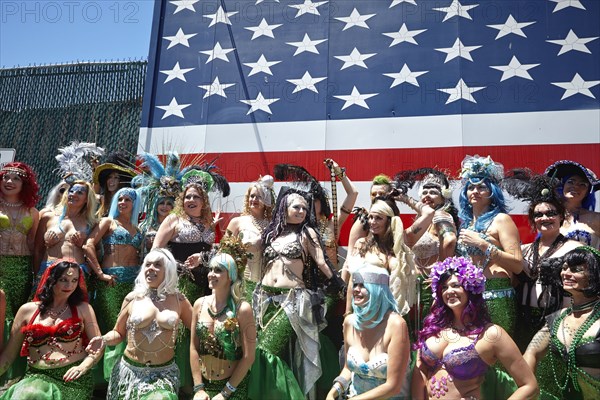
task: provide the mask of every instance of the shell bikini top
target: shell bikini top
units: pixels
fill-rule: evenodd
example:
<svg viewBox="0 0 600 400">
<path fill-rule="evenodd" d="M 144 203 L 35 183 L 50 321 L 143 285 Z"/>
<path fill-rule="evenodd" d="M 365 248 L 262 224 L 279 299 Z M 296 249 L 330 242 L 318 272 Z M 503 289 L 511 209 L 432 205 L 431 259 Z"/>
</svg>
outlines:
<svg viewBox="0 0 600 400">
<path fill-rule="evenodd" d="M 440 358 L 430 350 L 426 343 L 423 343 L 421 350 L 421 359 L 426 365 L 435 370 L 442 368 L 446 369 L 449 375 L 458 380 L 468 380 L 479 377 L 485 374 L 490 366 L 480 358 L 479 354 L 475 348 L 478 338 L 476 338 L 472 343 L 467 346 L 454 349 Z"/>
<path fill-rule="evenodd" d="M 21 356 L 29 356 L 29 347 L 40 347 L 51 342 L 71 342 L 83 337 L 84 348 L 88 341 L 83 328 L 84 326 L 83 322 L 78 316 L 77 310 L 75 306 L 70 306 L 72 317 L 50 326 L 41 324 L 34 324 L 33 322 L 40 312 L 39 308 L 34 313 L 28 325 L 21 328 L 21 332 L 26 336 L 20 352 Z"/>
</svg>

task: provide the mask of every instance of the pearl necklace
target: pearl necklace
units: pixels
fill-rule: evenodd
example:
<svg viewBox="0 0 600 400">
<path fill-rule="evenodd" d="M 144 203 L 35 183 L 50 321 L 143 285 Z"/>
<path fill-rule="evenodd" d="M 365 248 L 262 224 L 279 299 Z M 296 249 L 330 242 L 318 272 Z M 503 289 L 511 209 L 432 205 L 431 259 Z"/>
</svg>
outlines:
<svg viewBox="0 0 600 400">
<path fill-rule="evenodd" d="M 3 199 L 0 199 L 0 205 L 12 208 L 17 208 L 22 206 L 23 204 L 23 202 L 21 201 L 14 203 L 9 202 Z"/>
<path fill-rule="evenodd" d="M 261 234 L 268 225 L 269 223 L 270 222 L 266 219 L 258 219 L 252 215 L 250 215 L 251 221 L 253 225 L 258 231 Z"/>
</svg>

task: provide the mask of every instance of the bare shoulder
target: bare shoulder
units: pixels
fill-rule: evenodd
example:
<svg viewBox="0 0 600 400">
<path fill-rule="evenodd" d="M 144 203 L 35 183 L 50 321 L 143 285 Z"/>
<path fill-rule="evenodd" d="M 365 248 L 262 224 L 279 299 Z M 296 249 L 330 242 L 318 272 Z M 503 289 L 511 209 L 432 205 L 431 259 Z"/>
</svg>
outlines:
<svg viewBox="0 0 600 400">
<path fill-rule="evenodd" d="M 516 226 L 511 216 L 505 213 L 500 213 L 495 216 L 495 217 L 493 221 L 494 224 L 498 224 L 504 226 L 510 225 L 515 226 Z"/>
<path fill-rule="evenodd" d="M 253 320 L 254 318 L 253 311 L 251 306 L 248 302 L 244 301 L 241 301 L 238 307 L 238 315 L 241 317 L 248 318 L 249 320 Z"/>
<path fill-rule="evenodd" d="M 512 340 L 508 334 L 501 326 L 494 324 L 488 324 L 482 333 L 482 337 L 485 341 L 485 342 L 495 346 L 500 345 L 506 340 Z"/>
<path fill-rule="evenodd" d="M 399 314 L 395 312 L 391 312 L 388 317 L 388 324 L 387 329 L 391 329 L 396 332 L 397 332 L 398 329 L 405 329 L 403 328 L 407 326 L 407 324 L 403 317 Z"/>
</svg>

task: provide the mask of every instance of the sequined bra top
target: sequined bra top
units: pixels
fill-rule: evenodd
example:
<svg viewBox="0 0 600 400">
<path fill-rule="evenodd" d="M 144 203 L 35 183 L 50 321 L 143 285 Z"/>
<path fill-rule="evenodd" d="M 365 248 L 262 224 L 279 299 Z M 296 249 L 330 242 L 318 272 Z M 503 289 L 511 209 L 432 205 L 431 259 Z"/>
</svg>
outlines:
<svg viewBox="0 0 600 400">
<path fill-rule="evenodd" d="M 578 221 L 570 226 L 567 232 L 563 233 L 566 238 L 580 242 L 585 245 L 591 246 L 595 248 L 600 248 L 600 237 L 584 229 L 580 229 L 577 225 L 581 225 Z"/>
<path fill-rule="evenodd" d="M 78 316 L 77 310 L 75 306 L 70 306 L 72 317 L 62 321 L 55 325 L 50 326 L 41 324 L 34 324 L 33 322 L 40 312 L 38 308 L 27 325 L 21 328 L 21 332 L 26 336 L 20 352 L 21 356 L 29 356 L 29 347 L 40 347 L 44 345 L 59 342 L 72 342 L 78 339 L 82 338 L 84 342 L 84 347 L 87 342 L 87 338 L 84 331 L 84 325 L 82 320 Z"/>
<path fill-rule="evenodd" d="M 428 259 L 434 256 L 438 257 L 439 251 L 439 241 L 431 235 L 429 231 L 426 231 L 419 239 L 412 248 L 414 254 L 417 259 Z"/>
<path fill-rule="evenodd" d="M 278 243 L 272 243 L 267 246 L 266 247 L 263 254 L 267 262 L 272 260 L 280 256 L 290 259 L 298 259 L 302 258 L 303 253 L 303 249 L 301 244 L 299 241 L 299 237 L 298 235 L 295 241 L 282 245 L 278 245 Z"/>
<path fill-rule="evenodd" d="M 476 339 L 469 345 L 451 350 L 448 354 L 444 355 L 441 359 L 430 350 L 425 342 L 421 348 L 421 359 L 426 365 L 435 370 L 442 368 L 446 369 L 449 375 L 458 380 L 468 380 L 479 377 L 485 374 L 489 367 L 480 357 L 475 347 L 478 339 Z"/>
<path fill-rule="evenodd" d="M 129 231 L 119 224 L 117 222 L 117 228 L 107 237 L 103 239 L 104 245 L 130 245 L 139 250 L 143 240 L 143 236 L 140 231 L 136 229 L 136 233 L 133 237 Z"/>
<path fill-rule="evenodd" d="M 350 371 L 356 374 L 373 378 L 385 380 L 387 376 L 388 353 L 381 353 L 372 359 L 365 362 L 363 358 L 355 348 L 349 347 L 348 354 L 347 364 Z"/>
<path fill-rule="evenodd" d="M 202 224 L 195 224 L 183 217 L 180 217 L 177 229 L 175 236 L 171 240 L 172 242 L 179 243 L 195 243 L 199 242 L 210 243 L 214 243 L 215 239 L 215 232 L 211 229 L 206 227 Z"/>
<path fill-rule="evenodd" d="M 25 236 L 33 226 L 33 218 L 28 214 L 26 215 L 13 226 L 12 225 L 9 216 L 5 214 L 0 214 L 0 230 L 15 230 L 19 232 Z"/>
</svg>

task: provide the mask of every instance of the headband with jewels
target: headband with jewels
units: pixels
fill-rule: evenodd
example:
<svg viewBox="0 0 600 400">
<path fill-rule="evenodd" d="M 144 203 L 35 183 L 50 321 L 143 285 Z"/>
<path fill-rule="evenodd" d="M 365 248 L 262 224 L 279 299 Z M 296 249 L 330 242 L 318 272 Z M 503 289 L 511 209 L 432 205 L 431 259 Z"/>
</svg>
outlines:
<svg viewBox="0 0 600 400">
<path fill-rule="evenodd" d="M 597 260 L 600 266 L 600 251 L 597 249 L 593 247 L 585 245 L 585 246 L 578 247 L 579 250 L 583 250 L 585 251 L 593 254 Z"/>
<path fill-rule="evenodd" d="M 84 301 L 87 302 L 88 300 L 88 295 L 86 286 L 85 281 L 85 274 L 81 266 L 77 264 L 75 260 L 70 258 L 64 258 L 62 259 L 58 259 L 53 262 L 47 267 L 42 275 L 38 284 L 37 289 L 34 296 L 33 301 L 39 301 L 41 300 L 40 296 L 44 290 L 46 284 L 48 279 L 55 267 L 62 263 L 69 263 L 69 268 L 73 267 L 79 269 L 79 276 L 78 285 L 83 293 Z"/>
<path fill-rule="evenodd" d="M 430 275 L 433 298 L 437 297 L 437 291 L 442 275 L 448 272 L 456 275 L 461 285 L 465 290 L 474 294 L 481 294 L 485 289 L 485 285 L 486 279 L 481 268 L 474 265 L 469 259 L 462 257 L 449 257 L 443 261 L 433 264 Z"/>
<path fill-rule="evenodd" d="M 384 268 L 376 267 L 381 270 L 381 272 L 372 270 L 368 271 L 361 270 L 364 268 L 362 268 L 352 274 L 352 281 L 353 285 L 358 284 L 362 284 L 367 283 L 381 285 L 389 286 L 389 274 Z"/>
<path fill-rule="evenodd" d="M 182 185 L 184 188 L 192 184 L 196 184 L 202 187 L 206 192 L 210 192 L 214 184 L 212 177 L 209 173 L 199 170 L 191 170 L 186 172 L 182 178 Z"/>
<path fill-rule="evenodd" d="M 600 182 L 595 173 L 578 162 L 569 160 L 560 160 L 547 167 L 544 173 L 546 175 L 560 179 L 567 178 L 573 175 L 577 175 L 586 178 L 589 182 L 591 191 L 594 192 L 600 190 Z"/>
<path fill-rule="evenodd" d="M 461 171 L 460 175 L 463 180 L 463 184 L 466 181 L 473 184 L 479 184 L 482 180 L 486 178 L 495 183 L 499 183 L 504 177 L 504 168 L 502 164 L 493 161 L 490 156 L 484 158 L 478 155 L 473 156 L 467 155 L 461 163 Z"/>
<path fill-rule="evenodd" d="M 27 172 L 24 170 L 20 168 L 14 167 L 4 167 L 3 169 L 2 167 L 2 172 L 7 173 L 12 173 L 24 178 L 28 177 L 27 176 Z"/>
</svg>

